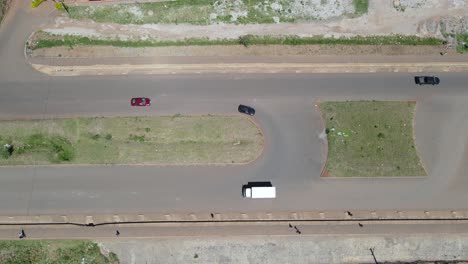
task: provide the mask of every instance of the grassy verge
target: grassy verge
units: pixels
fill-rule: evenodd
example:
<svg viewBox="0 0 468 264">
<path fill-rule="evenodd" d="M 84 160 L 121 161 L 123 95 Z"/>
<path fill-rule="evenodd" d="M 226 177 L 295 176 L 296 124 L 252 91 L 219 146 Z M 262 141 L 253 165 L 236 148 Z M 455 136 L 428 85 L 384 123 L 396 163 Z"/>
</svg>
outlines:
<svg viewBox="0 0 468 264">
<path fill-rule="evenodd" d="M 88 241 L 72 240 L 34 240 L 12 241 L 4 240 L 6 241 L 0 241 L 0 263 L 93 263 L 97 264 L 112 263 L 117 263 L 119 262 L 114 253 L 110 253 L 109 256 L 104 256 L 96 243 Z"/>
<path fill-rule="evenodd" d="M 362 36 L 358 36 L 346 38 L 327 38 L 319 36 L 311 37 L 287 36 L 280 37 L 272 36 L 260 36 L 248 35 L 242 36 L 237 39 L 222 39 L 212 40 L 205 38 L 197 38 L 178 41 L 155 41 L 148 40 L 132 41 L 95 39 L 84 37 L 67 35 L 63 36 L 52 35 L 44 32 L 37 32 L 34 40 L 28 47 L 33 50 L 36 49 L 63 46 L 72 47 L 78 45 L 93 45 L 123 47 L 150 47 L 173 46 L 199 46 L 222 45 L 241 45 L 245 46 L 256 45 L 314 45 L 318 44 L 333 45 L 442 45 L 442 40 L 434 38 L 423 38 L 415 36 L 404 36 L 400 35 L 384 36 L 372 36 L 366 37 Z"/>
<path fill-rule="evenodd" d="M 328 144 L 328 158 L 325 170 L 332 176 L 342 177 L 365 176 L 423 176 L 427 174 L 421 164 L 415 148 L 413 136 L 413 118 L 415 103 L 409 102 L 352 101 L 345 102 L 324 102 L 319 105 L 325 122 Z"/>
<path fill-rule="evenodd" d="M 457 46 L 457 51 L 461 53 L 468 53 L 468 34 L 460 34 L 456 36 L 457 38 L 458 45 Z"/>
<path fill-rule="evenodd" d="M 336 16 L 345 15 L 349 10 L 342 1 L 325 1 L 289 0 L 266 1 L 262 0 L 177 0 L 160 2 L 95 6 L 69 6 L 70 16 L 75 19 L 89 19 L 99 22 L 108 22 L 124 24 L 175 24 L 184 23 L 202 25 L 217 23 L 226 23 L 247 24 L 289 22 L 307 21 L 319 19 L 325 19 Z M 367 0 L 356 0 L 355 7 L 356 15 L 364 14 L 367 10 Z M 332 15 L 328 10 L 334 10 Z"/>
<path fill-rule="evenodd" d="M 0 165 L 18 165 L 63 163 L 74 164 L 133 164 L 146 163 L 150 164 L 231 163 L 239 163 L 251 161 L 261 153 L 263 146 L 263 137 L 257 127 L 245 118 L 240 116 L 177 116 L 152 117 L 79 118 L 42 120 L 20 121 L 0 121 Z"/>
<path fill-rule="evenodd" d="M 354 5 L 355 9 L 355 14 L 356 16 L 360 16 L 367 13 L 368 12 L 369 0 L 353 0 Z"/>
</svg>

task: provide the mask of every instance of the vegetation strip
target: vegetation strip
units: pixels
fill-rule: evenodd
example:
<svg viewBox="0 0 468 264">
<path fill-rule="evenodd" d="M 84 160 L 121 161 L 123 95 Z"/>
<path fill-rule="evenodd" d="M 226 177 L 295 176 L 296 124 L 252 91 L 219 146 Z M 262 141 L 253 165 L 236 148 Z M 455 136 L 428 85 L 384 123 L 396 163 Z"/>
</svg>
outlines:
<svg viewBox="0 0 468 264">
<path fill-rule="evenodd" d="M 65 164 L 209 164 L 243 163 L 251 161 L 260 155 L 263 148 L 263 137 L 258 128 L 246 118 L 241 116 L 175 116 L 151 117 L 76 118 L 22 121 L 0 121 L 0 165 Z"/>
<path fill-rule="evenodd" d="M 415 36 L 391 35 L 393 36 L 358 36 L 346 38 L 326 38 L 321 36 L 311 37 L 287 36 L 280 37 L 272 36 L 260 36 L 248 35 L 242 36 L 237 39 L 222 39 L 212 40 L 205 38 L 195 38 L 176 41 L 161 41 L 153 40 L 127 41 L 119 40 L 97 39 L 79 36 L 73 36 L 69 35 L 59 36 L 50 34 L 43 32 L 37 32 L 33 41 L 28 42 L 28 48 L 32 50 L 36 49 L 63 46 L 67 46 L 72 47 L 78 45 L 85 45 L 89 46 L 93 45 L 123 47 L 149 47 L 172 46 L 199 46 L 222 45 L 241 45 L 245 46 L 256 45 L 310 45 L 319 44 L 342 45 L 442 45 L 442 40 L 434 38 L 423 38 Z"/>
<path fill-rule="evenodd" d="M 96 264 L 119 263 L 116 253 L 111 252 L 106 256 L 102 254 L 99 246 L 95 243 L 90 241 L 76 240 L 27 240 L 19 241 L 5 240 L 0 242 L 0 263 L 94 263 Z"/>
<path fill-rule="evenodd" d="M 426 172 L 422 166 L 416 151 L 413 136 L 413 118 L 415 107 L 415 102 L 354 101 L 344 102 L 324 102 L 319 104 L 326 127 L 326 135 L 328 143 L 328 157 L 326 165 L 326 171 L 330 176 L 343 177 L 351 177 L 362 176 L 366 177 L 379 176 L 425 176 Z"/>
</svg>

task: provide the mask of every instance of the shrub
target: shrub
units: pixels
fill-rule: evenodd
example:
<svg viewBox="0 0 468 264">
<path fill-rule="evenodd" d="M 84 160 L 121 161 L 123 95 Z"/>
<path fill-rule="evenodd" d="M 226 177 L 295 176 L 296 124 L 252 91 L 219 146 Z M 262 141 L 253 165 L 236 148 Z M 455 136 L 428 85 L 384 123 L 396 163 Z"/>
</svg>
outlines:
<svg viewBox="0 0 468 264">
<path fill-rule="evenodd" d="M 38 7 L 44 0 L 32 0 L 30 4 L 31 7 L 34 8 Z"/>
<path fill-rule="evenodd" d="M 106 134 L 105 137 L 106 140 L 111 140 L 112 138 L 112 134 Z"/>
<path fill-rule="evenodd" d="M 63 3 L 57 2 L 55 2 L 54 5 L 57 10 L 65 10 Z"/>
<path fill-rule="evenodd" d="M 100 138 L 100 134 L 93 134 L 90 136 L 92 138 L 90 139 L 97 140 Z"/>
<path fill-rule="evenodd" d="M 253 44 L 253 42 L 254 36 L 249 34 L 250 35 L 244 35 L 239 37 L 238 42 L 239 40 L 239 44 L 244 45 L 242 46 L 247 47 Z"/>
<path fill-rule="evenodd" d="M 74 150 L 72 145 L 66 138 L 59 136 L 54 136 L 50 138 L 50 146 L 52 149 L 53 153 L 52 160 L 58 162 L 65 161 L 69 161 L 73 159 L 74 157 Z"/>
<path fill-rule="evenodd" d="M 145 135 L 137 136 L 139 135 L 132 135 L 132 133 L 129 137 L 129 139 L 135 141 L 135 142 L 139 142 L 141 143 L 145 141 Z"/>
</svg>

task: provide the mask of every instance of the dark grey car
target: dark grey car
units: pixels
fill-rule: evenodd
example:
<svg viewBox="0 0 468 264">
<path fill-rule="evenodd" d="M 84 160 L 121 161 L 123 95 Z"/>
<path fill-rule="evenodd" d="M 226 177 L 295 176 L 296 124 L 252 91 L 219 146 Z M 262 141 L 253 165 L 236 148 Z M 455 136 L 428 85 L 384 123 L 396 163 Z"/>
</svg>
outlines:
<svg viewBox="0 0 468 264">
<path fill-rule="evenodd" d="M 238 111 L 241 113 L 243 113 L 251 116 L 255 115 L 255 109 L 249 106 L 243 105 L 242 104 L 238 106 Z"/>
<path fill-rule="evenodd" d="M 438 77 L 432 76 L 415 76 L 414 79 L 415 79 L 415 83 L 421 85 L 437 85 L 440 83 L 440 79 Z"/>
</svg>

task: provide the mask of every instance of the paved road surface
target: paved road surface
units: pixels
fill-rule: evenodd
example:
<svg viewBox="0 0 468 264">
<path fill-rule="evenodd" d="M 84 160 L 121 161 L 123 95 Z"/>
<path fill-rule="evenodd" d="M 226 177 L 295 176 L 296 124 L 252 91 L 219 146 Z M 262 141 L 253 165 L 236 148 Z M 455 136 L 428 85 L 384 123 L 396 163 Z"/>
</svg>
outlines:
<svg viewBox="0 0 468 264">
<path fill-rule="evenodd" d="M 116 77 L 50 78 L 33 71 L 24 61 L 22 45 L 31 31 L 39 26 L 51 10 L 51 5 L 43 5 L 33 12 L 26 1 L 15 1 L 0 31 L 0 118 L 38 118 L 83 115 L 124 115 L 194 113 L 234 113 L 238 103 L 242 102 L 256 107 L 258 113 L 255 118 L 265 132 L 267 146 L 261 158 L 248 166 L 203 167 L 106 166 L 28 167 L 0 168 L 0 213 L 5 214 L 41 214 L 139 212 L 249 211 L 381 208 L 447 209 L 452 208 L 466 209 L 468 197 L 466 135 L 468 130 L 467 77 L 463 74 L 441 74 L 442 85 L 435 87 L 421 87 L 413 85 L 411 76 L 406 74 L 295 75 L 149 76 Z M 417 145 L 429 174 L 426 178 L 397 179 L 320 179 L 325 154 L 324 141 L 319 137 L 323 129 L 314 105 L 317 100 L 344 100 L 348 99 L 419 100 L 416 125 Z M 278 188 L 278 199 L 257 201 L 241 199 L 240 185 L 257 180 L 271 180 Z M 155 105 L 147 109 L 132 109 L 127 105 L 130 96 L 148 96 L 154 99 Z"/>
<path fill-rule="evenodd" d="M 440 209 L 454 208 L 465 209 L 468 195 L 463 186 L 467 186 L 463 171 L 467 128 L 466 76 L 451 74 L 441 74 L 442 85 L 435 87 L 422 87 L 413 85 L 411 76 L 404 74 L 367 74 L 363 75 L 266 76 L 196 77 L 191 76 L 143 77 L 59 78 L 44 81 L 2 83 L 0 93 L 0 117 L 5 118 L 83 115 L 121 115 L 194 113 L 235 113 L 238 102 L 254 105 L 259 113 L 254 118 L 265 132 L 267 145 L 264 155 L 257 161 L 247 166 L 206 167 L 92 166 L 1 168 L 0 209 L 4 214 L 39 214 L 129 212 L 264 211 L 272 210 L 359 209 L 375 208 Z M 343 100 L 347 99 L 418 100 L 416 128 L 417 144 L 429 173 L 429 177 L 405 179 L 320 179 L 320 174 L 324 160 L 325 149 L 320 134 L 323 128 L 314 106 L 316 100 Z M 278 198 L 274 200 L 243 200 L 240 194 L 241 184 L 257 180 L 271 180 L 278 188 Z M 156 103 L 149 109 L 130 109 L 127 99 L 135 95 L 152 97 Z"/>
</svg>

